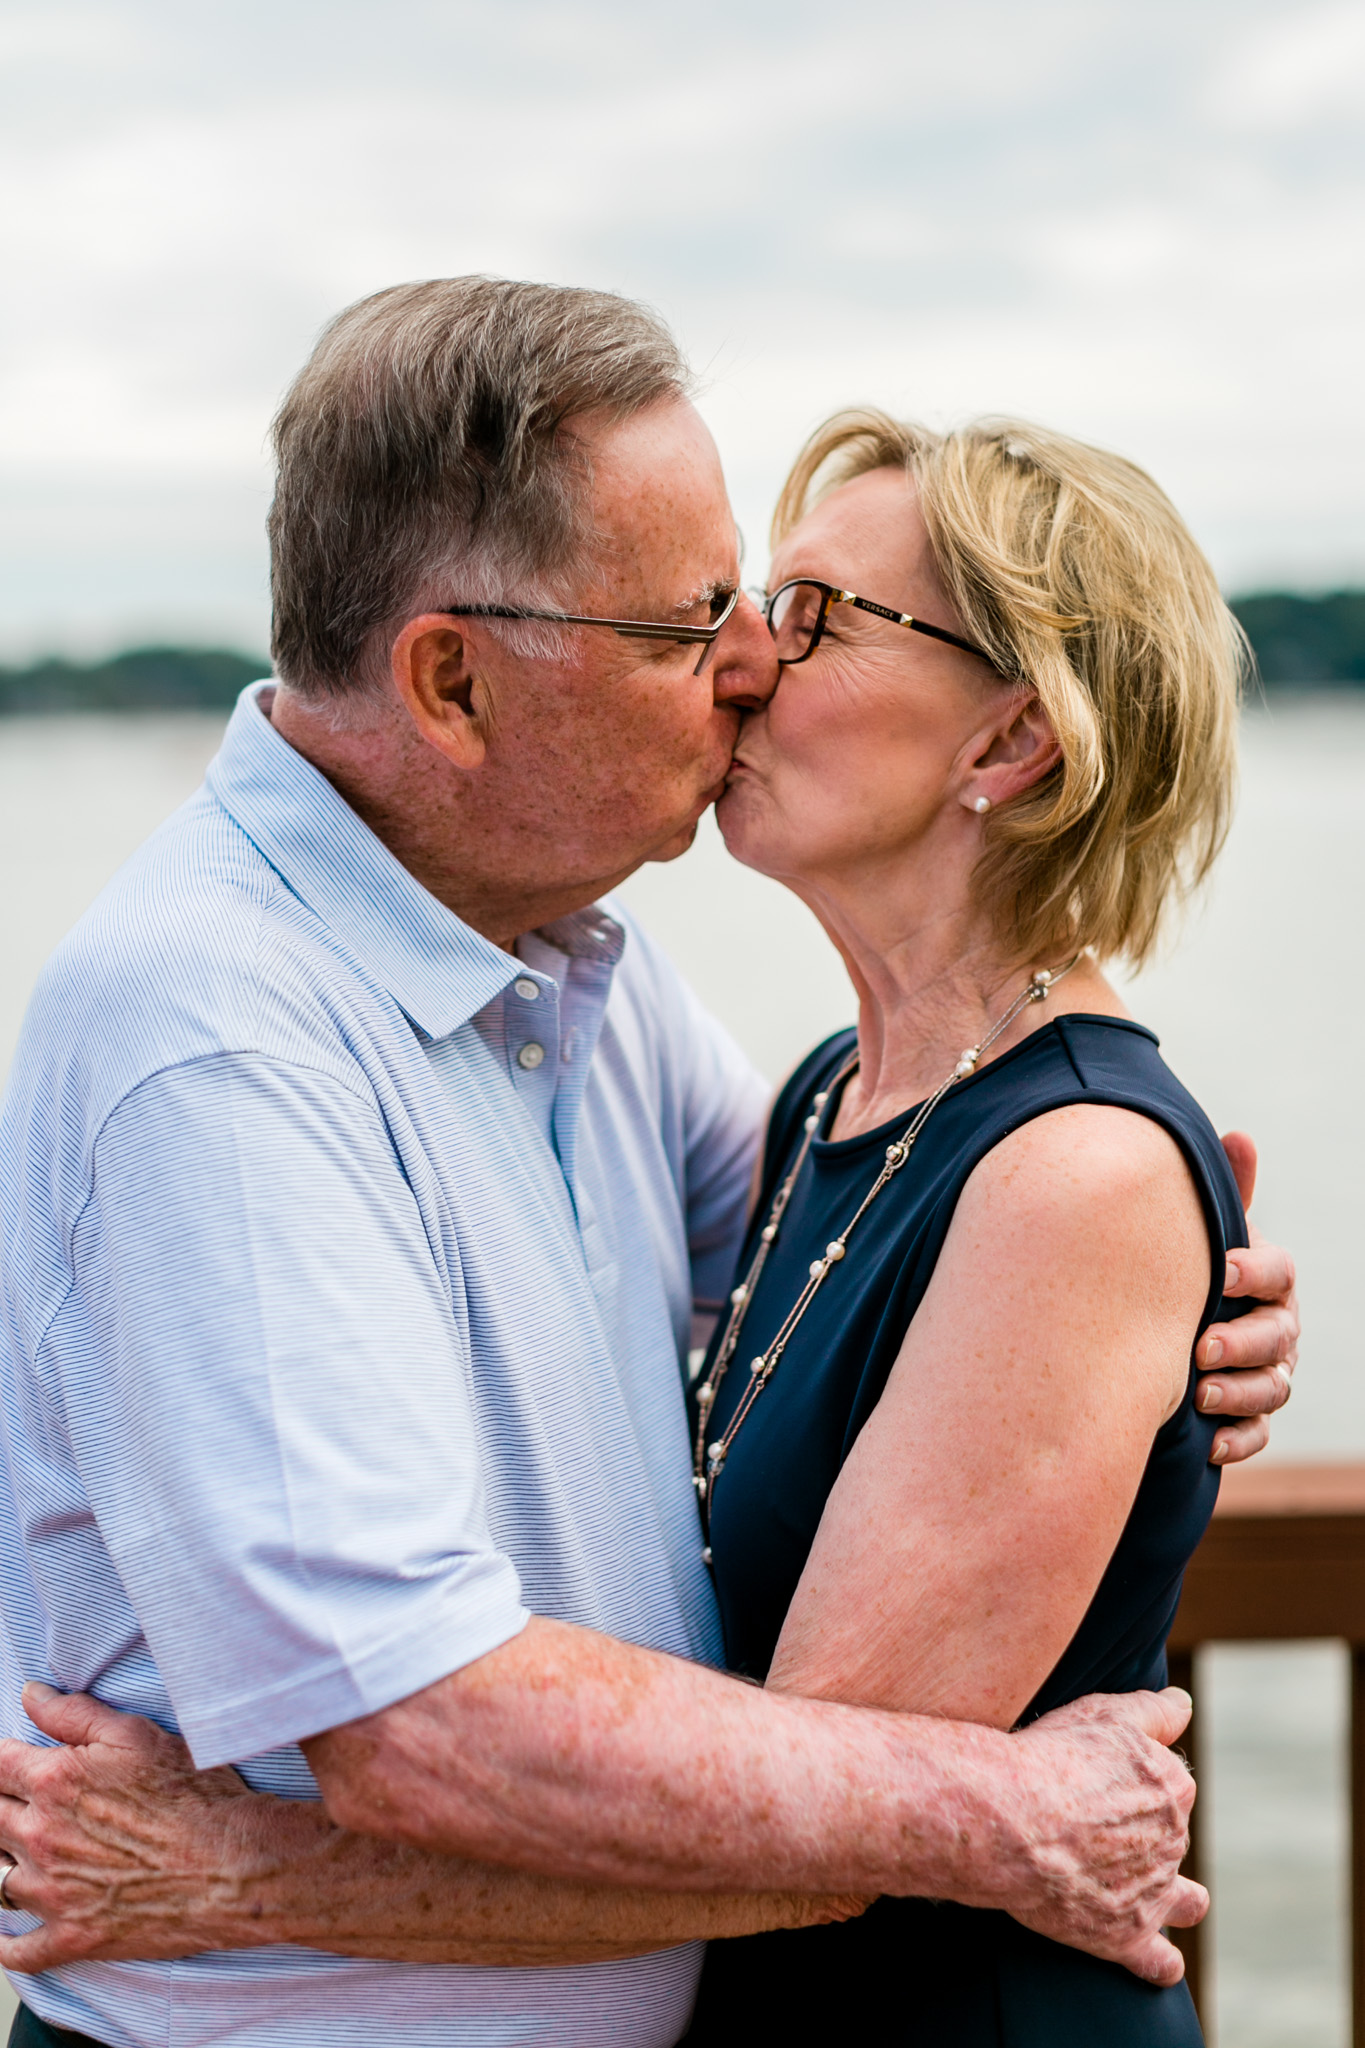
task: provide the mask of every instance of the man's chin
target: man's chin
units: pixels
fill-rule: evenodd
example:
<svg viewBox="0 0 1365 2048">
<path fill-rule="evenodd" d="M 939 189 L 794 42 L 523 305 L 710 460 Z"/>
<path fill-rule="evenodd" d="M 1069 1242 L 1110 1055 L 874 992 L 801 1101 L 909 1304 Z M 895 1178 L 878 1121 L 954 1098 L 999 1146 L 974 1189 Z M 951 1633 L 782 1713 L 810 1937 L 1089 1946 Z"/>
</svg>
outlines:
<svg viewBox="0 0 1365 2048">
<path fill-rule="evenodd" d="M 702 817 L 725 795 L 727 778 L 723 777 L 701 795 L 689 821 L 666 839 L 647 857 L 650 862 L 665 863 L 676 859 L 692 848 Z"/>
<path fill-rule="evenodd" d="M 690 850 L 694 842 L 700 821 L 698 819 L 684 828 L 664 843 L 648 856 L 648 863 L 665 863 L 673 861 Z"/>
</svg>

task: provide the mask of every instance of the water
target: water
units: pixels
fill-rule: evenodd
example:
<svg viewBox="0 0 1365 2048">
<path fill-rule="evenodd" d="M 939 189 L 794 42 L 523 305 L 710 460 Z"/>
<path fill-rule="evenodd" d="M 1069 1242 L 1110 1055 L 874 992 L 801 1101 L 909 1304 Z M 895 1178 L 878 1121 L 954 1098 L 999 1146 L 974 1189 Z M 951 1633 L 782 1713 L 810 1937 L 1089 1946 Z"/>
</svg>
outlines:
<svg viewBox="0 0 1365 2048">
<path fill-rule="evenodd" d="M 1365 1456 L 1365 1388 L 1354 1289 L 1365 1231 L 1365 1071 L 1351 1055 L 1365 998 L 1358 879 L 1365 870 L 1365 696 L 1277 701 L 1246 720 L 1243 799 L 1231 842 L 1207 900 L 1172 953 L 1129 992 L 1135 1011 L 1160 1032 L 1167 1056 L 1220 1126 L 1250 1129 L 1263 1155 L 1257 1219 L 1298 1254 L 1304 1298 L 1304 1358 L 1294 1402 L 1275 1426 L 1279 1455 Z M 1206 1654 L 1201 1680 L 1213 1755 L 1207 1788 L 1219 1909 L 1216 1937 L 1220 2048 L 1337 2048 L 1347 2040 L 1344 1983 L 1344 1682 L 1341 1651 L 1327 1646 L 1222 1648 Z M 222 728 L 211 717 L 0 721 L 0 1067 L 7 1066 L 30 986 L 47 952 L 144 834 L 195 787 Z M 709 822 L 685 861 L 641 872 L 623 892 L 774 1081 L 822 1034 L 850 1020 L 852 1005 L 839 963 L 806 911 L 773 884 L 732 865 Z"/>
</svg>

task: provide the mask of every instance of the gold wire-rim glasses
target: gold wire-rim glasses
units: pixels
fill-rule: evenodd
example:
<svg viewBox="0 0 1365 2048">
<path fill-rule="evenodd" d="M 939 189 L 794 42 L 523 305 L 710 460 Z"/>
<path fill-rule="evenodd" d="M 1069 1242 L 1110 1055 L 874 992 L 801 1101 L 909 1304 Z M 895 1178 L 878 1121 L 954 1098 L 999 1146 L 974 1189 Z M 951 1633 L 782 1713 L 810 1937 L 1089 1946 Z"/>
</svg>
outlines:
<svg viewBox="0 0 1365 2048">
<path fill-rule="evenodd" d="M 703 643 L 703 652 L 693 673 L 700 674 L 717 637 L 732 615 L 742 594 L 737 585 L 729 593 L 719 614 L 705 626 L 688 626 L 675 622 L 632 620 L 574 614 L 558 611 L 513 607 L 458 605 L 439 608 L 444 616 L 479 617 L 515 621 L 537 621 L 580 626 L 604 626 L 623 637 L 634 637 L 688 644 Z"/>
</svg>

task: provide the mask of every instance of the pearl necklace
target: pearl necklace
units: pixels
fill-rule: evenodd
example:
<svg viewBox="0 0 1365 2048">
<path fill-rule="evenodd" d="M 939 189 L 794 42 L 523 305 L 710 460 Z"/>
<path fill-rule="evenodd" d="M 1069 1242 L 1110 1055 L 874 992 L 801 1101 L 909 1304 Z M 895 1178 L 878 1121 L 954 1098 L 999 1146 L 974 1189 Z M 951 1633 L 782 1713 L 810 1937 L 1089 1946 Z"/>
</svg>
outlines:
<svg viewBox="0 0 1365 2048">
<path fill-rule="evenodd" d="M 1056 972 L 1040 969 L 978 1045 L 966 1049 L 941 1087 L 919 1107 L 901 1135 L 887 1147 L 881 1170 L 848 1224 L 811 1265 L 804 1288 L 766 1350 L 751 1361 L 749 1382 L 725 1430 L 707 1446 L 705 1438 L 710 1414 L 735 1353 L 752 1300 L 829 1098 L 859 1065 L 856 1053 L 813 1101 L 813 1112 L 804 1119 L 804 1138 L 793 1167 L 776 1192 L 768 1218 L 760 1232 L 758 1249 L 744 1280 L 731 1292 L 729 1317 L 714 1362 L 696 1394 L 698 1417 L 694 1448 L 694 1482 L 703 1511 L 708 1517 L 714 1490 L 736 1436 L 775 1371 L 795 1331 L 833 1268 L 846 1257 L 849 1237 L 882 1191 L 904 1166 L 929 1116 L 956 1083 L 972 1074 L 986 1053 L 1025 1008 L 1042 1000 L 1084 957 L 1080 952 Z M 704 1563 L 712 1563 L 709 1545 L 702 1552 Z"/>
</svg>

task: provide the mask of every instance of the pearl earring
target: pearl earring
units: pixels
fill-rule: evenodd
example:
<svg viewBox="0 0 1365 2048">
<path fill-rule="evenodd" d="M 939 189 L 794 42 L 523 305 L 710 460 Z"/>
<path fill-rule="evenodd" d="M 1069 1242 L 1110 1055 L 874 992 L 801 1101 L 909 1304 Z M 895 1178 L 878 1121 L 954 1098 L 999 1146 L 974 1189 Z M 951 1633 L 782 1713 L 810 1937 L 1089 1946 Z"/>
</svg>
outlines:
<svg viewBox="0 0 1365 2048">
<path fill-rule="evenodd" d="M 991 803 L 988 797 L 982 795 L 977 797 L 973 805 L 974 811 L 978 814 L 984 814 L 991 809 Z"/>
</svg>

